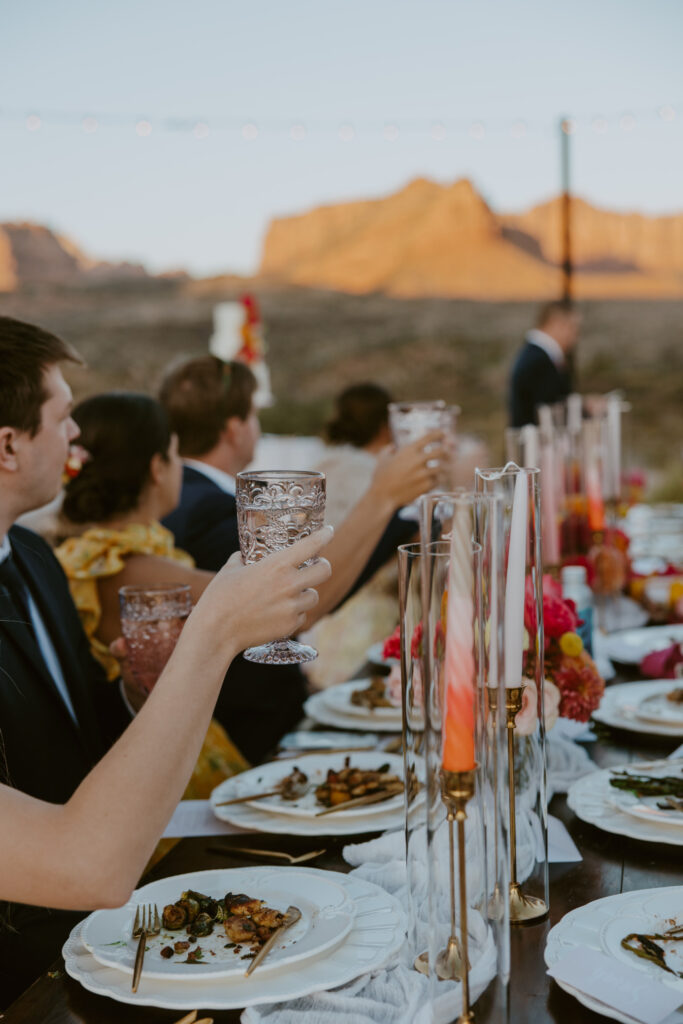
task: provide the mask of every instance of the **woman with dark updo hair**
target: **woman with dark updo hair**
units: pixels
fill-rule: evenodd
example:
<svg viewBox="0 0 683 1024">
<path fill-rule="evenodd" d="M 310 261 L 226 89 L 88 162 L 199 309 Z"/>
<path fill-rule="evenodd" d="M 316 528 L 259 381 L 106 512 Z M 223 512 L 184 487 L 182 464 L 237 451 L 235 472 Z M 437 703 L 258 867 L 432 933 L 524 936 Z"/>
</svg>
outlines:
<svg viewBox="0 0 683 1024">
<path fill-rule="evenodd" d="M 120 666 L 108 646 L 122 634 L 118 588 L 129 585 L 189 584 L 194 604 L 215 574 L 195 569 L 192 557 L 175 547 L 173 535 L 159 521 L 178 505 L 182 481 L 182 468 L 176 436 L 171 433 L 165 411 L 158 402 L 142 393 L 112 392 L 92 397 L 77 405 L 71 415 L 81 430 L 79 442 L 86 453 L 81 471 L 66 484 L 61 517 L 68 537 L 55 551 L 63 567 L 93 653 L 112 681 L 120 676 Z M 213 721 L 185 797 L 205 798 L 221 780 L 248 766 L 218 722 Z M 74 536 L 74 527 L 86 527 L 80 534 Z"/>
</svg>

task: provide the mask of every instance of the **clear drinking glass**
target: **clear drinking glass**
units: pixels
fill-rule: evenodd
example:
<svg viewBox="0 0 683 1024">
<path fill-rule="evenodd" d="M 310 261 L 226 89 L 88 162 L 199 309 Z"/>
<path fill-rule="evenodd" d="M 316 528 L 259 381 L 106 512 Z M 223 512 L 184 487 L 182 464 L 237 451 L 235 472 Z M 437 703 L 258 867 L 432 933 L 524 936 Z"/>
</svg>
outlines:
<svg viewBox="0 0 683 1024">
<path fill-rule="evenodd" d="M 452 420 L 452 414 L 443 400 L 418 402 L 389 403 L 389 424 L 393 439 L 397 447 L 403 447 L 419 439 L 431 431 L 447 429 Z"/>
<path fill-rule="evenodd" d="M 268 554 L 282 549 L 320 529 L 324 523 L 325 501 L 325 477 L 323 473 L 311 471 L 279 471 L 247 471 L 239 473 L 236 480 L 236 501 L 241 554 L 245 564 L 256 562 Z M 284 638 L 247 649 L 242 654 L 247 660 L 263 664 L 295 664 L 315 660 L 318 652 L 312 647 L 289 638 Z"/>
<path fill-rule="evenodd" d="M 126 641 L 129 666 L 133 681 L 141 693 L 146 696 L 150 693 L 171 655 L 184 624 L 192 609 L 191 591 L 189 584 L 163 584 L 154 586 L 125 586 L 119 589 L 120 612 L 123 635 Z"/>
<path fill-rule="evenodd" d="M 455 466 L 457 458 L 457 421 L 461 408 L 455 405 L 448 406 L 443 400 L 389 404 L 389 424 L 394 444 L 399 448 L 413 443 L 432 431 L 440 430 L 444 437 L 444 457 L 441 463 L 438 484 L 439 489 L 450 489 L 455 475 Z M 433 461 L 427 464 L 435 468 L 439 462 Z"/>
</svg>

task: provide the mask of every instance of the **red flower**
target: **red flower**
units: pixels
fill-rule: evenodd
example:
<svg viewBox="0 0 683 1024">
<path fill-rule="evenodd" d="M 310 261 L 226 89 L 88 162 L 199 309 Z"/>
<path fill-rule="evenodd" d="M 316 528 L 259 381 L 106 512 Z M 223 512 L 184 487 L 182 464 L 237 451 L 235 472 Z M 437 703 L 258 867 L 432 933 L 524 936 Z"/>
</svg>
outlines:
<svg viewBox="0 0 683 1024">
<path fill-rule="evenodd" d="M 386 659 L 392 658 L 397 660 L 400 659 L 400 625 L 398 625 L 394 631 L 389 637 L 385 639 L 382 652 L 382 657 Z"/>
<path fill-rule="evenodd" d="M 564 657 L 554 672 L 553 681 L 560 691 L 560 716 L 584 722 L 589 720 L 592 712 L 597 708 L 604 692 L 605 685 L 593 661 L 585 651 L 579 657 Z"/>
<path fill-rule="evenodd" d="M 543 576 L 543 618 L 546 648 L 550 639 L 559 639 L 564 633 L 575 631 L 579 623 L 573 602 L 562 598 L 560 585 L 549 576 Z M 532 581 L 529 576 L 526 581 L 525 594 L 525 626 L 530 635 L 535 632 L 536 626 L 534 595 Z"/>
</svg>

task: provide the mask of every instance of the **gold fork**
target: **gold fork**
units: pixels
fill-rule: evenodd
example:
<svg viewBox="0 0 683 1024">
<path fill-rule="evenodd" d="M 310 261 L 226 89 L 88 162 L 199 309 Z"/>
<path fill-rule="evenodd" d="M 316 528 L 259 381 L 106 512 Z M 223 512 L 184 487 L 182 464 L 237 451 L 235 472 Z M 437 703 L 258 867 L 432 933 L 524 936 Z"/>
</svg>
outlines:
<svg viewBox="0 0 683 1024">
<path fill-rule="evenodd" d="M 210 845 L 206 849 L 211 852 L 218 853 L 230 856 L 237 853 L 245 854 L 257 857 L 271 857 L 277 859 L 281 859 L 292 865 L 303 863 L 316 858 L 327 852 L 325 848 L 308 852 L 298 856 L 294 856 L 285 852 L 280 851 L 230 846 Z"/>
<path fill-rule="evenodd" d="M 160 921 L 156 905 L 152 904 L 137 906 L 133 927 L 132 937 L 139 939 L 136 955 L 132 983 L 132 992 L 137 992 L 142 970 L 147 938 L 160 933 Z"/>
</svg>

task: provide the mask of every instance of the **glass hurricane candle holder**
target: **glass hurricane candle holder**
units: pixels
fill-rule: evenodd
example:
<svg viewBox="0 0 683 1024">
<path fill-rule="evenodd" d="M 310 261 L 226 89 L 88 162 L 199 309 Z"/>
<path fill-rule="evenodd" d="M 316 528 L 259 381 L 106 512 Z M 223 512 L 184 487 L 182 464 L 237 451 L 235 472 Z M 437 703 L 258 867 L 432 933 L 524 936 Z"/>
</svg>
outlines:
<svg viewBox="0 0 683 1024">
<path fill-rule="evenodd" d="M 504 782 L 505 720 L 495 712 L 501 702 L 503 621 L 500 580 L 502 560 L 502 505 L 497 497 L 460 491 L 427 495 L 421 499 L 421 536 L 437 539 L 430 548 L 449 548 L 449 569 L 423 556 L 423 604 L 428 608 L 431 634 L 440 636 L 440 643 L 424 645 L 428 729 L 430 870 L 434 879 L 429 896 L 436 892 L 433 909 L 432 933 L 443 935 L 443 908 L 447 905 L 442 864 L 447 856 L 443 831 L 453 827 L 449 815 L 459 832 L 458 815 L 464 813 L 469 917 L 476 949 L 494 953 L 493 962 L 484 958 L 478 974 L 472 973 L 469 997 L 470 1008 L 476 1002 L 476 1020 L 491 1021 L 505 1020 L 509 977 L 508 879 L 508 849 L 503 822 L 506 792 Z M 469 698 L 463 707 L 462 694 L 469 678 L 473 680 L 474 789 L 464 807 L 456 806 L 472 786 L 463 755 L 469 741 L 467 726 L 463 724 L 468 715 Z M 441 1013 L 444 961 L 437 956 L 449 948 L 447 943 L 432 951 L 435 1019 L 444 1019 Z"/>
<path fill-rule="evenodd" d="M 236 480 L 236 505 L 241 554 L 245 564 L 256 562 L 268 554 L 282 549 L 320 529 L 324 524 L 325 500 L 325 477 L 323 473 L 310 471 L 245 471 L 238 474 Z M 290 638 L 284 638 L 251 648 L 243 652 L 244 659 L 263 664 L 293 664 L 311 661 L 317 657 L 317 651 L 312 647 Z"/>
<path fill-rule="evenodd" d="M 422 598 L 422 544 L 416 543 L 398 547 L 400 628 L 401 638 L 402 728 L 405 787 L 405 817 L 408 899 L 408 944 L 417 970 L 427 973 L 429 935 L 427 853 L 427 835 L 425 817 L 426 781 L 426 754 L 424 664 L 424 620 Z M 448 562 L 450 548 L 446 543 L 429 545 L 426 556 L 429 562 Z"/>
<path fill-rule="evenodd" d="M 510 866 L 510 924 L 528 924 L 545 919 L 548 913 L 547 802 L 545 748 L 545 695 L 553 686 L 544 682 L 544 643 L 542 609 L 541 519 L 538 469 L 525 469 L 511 463 L 503 468 L 477 471 L 476 485 L 479 492 L 498 496 L 502 500 L 504 562 L 501 577 L 503 595 L 503 661 L 501 667 L 505 688 L 498 714 L 505 715 L 507 734 L 506 755 L 508 784 L 507 825 Z"/>
</svg>

